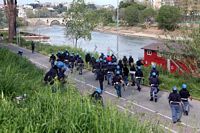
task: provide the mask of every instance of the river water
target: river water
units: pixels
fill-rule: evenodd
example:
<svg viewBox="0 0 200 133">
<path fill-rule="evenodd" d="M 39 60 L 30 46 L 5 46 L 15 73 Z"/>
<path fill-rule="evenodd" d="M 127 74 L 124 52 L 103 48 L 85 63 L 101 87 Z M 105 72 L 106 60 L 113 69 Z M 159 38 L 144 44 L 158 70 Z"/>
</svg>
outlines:
<svg viewBox="0 0 200 133">
<path fill-rule="evenodd" d="M 107 54 L 109 49 L 116 54 L 117 48 L 117 35 L 98 32 L 92 32 L 92 38 L 90 41 L 86 40 L 86 41 L 82 39 L 78 40 L 78 47 L 82 48 L 83 50 L 92 52 L 96 50 L 96 51 L 100 53 L 102 52 L 106 54 Z M 143 57 L 144 53 L 142 49 L 141 48 L 152 43 L 158 41 L 153 39 L 148 38 L 134 37 L 130 37 L 118 35 L 119 53 L 119 57 L 123 57 L 124 55 L 128 56 L 132 55 L 136 61 L 139 57 Z M 65 34 L 65 27 L 61 26 L 53 25 L 55 26 L 45 26 L 29 27 L 25 27 L 20 30 L 24 31 L 39 34 L 47 36 L 51 37 L 50 38 L 48 42 L 49 43 L 53 45 L 69 45 L 73 46 L 73 39 L 67 38 Z"/>
</svg>

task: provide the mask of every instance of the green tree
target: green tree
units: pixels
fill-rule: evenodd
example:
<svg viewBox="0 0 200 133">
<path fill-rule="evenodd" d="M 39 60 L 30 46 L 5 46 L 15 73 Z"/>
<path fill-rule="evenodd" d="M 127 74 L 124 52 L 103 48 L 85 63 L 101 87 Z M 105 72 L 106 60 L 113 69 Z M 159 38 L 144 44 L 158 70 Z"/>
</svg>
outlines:
<svg viewBox="0 0 200 133">
<path fill-rule="evenodd" d="M 110 10 L 106 9 L 98 9 L 100 10 L 96 10 L 96 14 L 98 14 L 99 20 L 99 22 L 103 24 L 104 25 L 108 25 L 109 23 L 113 23 L 113 20 L 114 12 Z"/>
<path fill-rule="evenodd" d="M 25 11 L 28 18 L 36 18 L 37 16 L 38 15 L 34 13 L 33 10 L 29 9 L 26 9 Z"/>
<path fill-rule="evenodd" d="M 157 19 L 158 25 L 159 23 L 159 28 L 167 30 L 175 30 L 177 28 L 177 24 L 179 21 L 181 17 L 181 13 L 179 9 L 179 8 L 172 6 L 162 6 L 159 11 L 158 14 Z"/>
<path fill-rule="evenodd" d="M 138 24 L 139 22 L 139 11 L 137 7 L 133 6 L 130 6 L 125 9 L 125 13 L 123 14 L 125 14 L 124 18 L 126 22 L 127 22 L 129 26 L 133 26 Z"/>
<path fill-rule="evenodd" d="M 98 19 L 96 19 L 97 14 L 96 14 L 92 11 L 87 8 L 85 4 L 84 0 L 74 0 L 72 6 L 69 11 L 68 11 L 66 15 L 68 19 L 68 21 L 66 25 L 66 35 L 71 38 L 75 40 L 75 47 L 77 47 L 78 38 L 79 39 L 81 38 L 86 39 L 91 39 L 91 33 L 97 24 Z"/>
<path fill-rule="evenodd" d="M 142 12 L 141 10 L 140 17 L 140 22 L 145 22 L 151 19 L 156 17 L 157 14 L 155 10 L 151 8 L 148 8 L 144 9 Z"/>
</svg>

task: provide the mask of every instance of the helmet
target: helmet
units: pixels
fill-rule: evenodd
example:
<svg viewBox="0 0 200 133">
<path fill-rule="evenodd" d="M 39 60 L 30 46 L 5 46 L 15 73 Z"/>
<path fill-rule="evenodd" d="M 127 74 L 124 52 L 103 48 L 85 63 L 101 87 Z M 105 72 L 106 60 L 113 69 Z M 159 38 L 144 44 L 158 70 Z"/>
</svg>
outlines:
<svg viewBox="0 0 200 133">
<path fill-rule="evenodd" d="M 107 63 L 110 65 L 113 63 L 109 62 Z"/>
<path fill-rule="evenodd" d="M 99 62 L 98 58 L 96 61 L 97 62 Z"/>
<path fill-rule="evenodd" d="M 175 85 L 172 89 L 173 91 L 177 91 L 177 87 Z"/>
<path fill-rule="evenodd" d="M 116 74 L 119 75 L 120 73 L 120 71 L 117 71 Z"/>
<path fill-rule="evenodd" d="M 106 63 L 106 60 L 103 60 L 104 63 Z"/>
<path fill-rule="evenodd" d="M 120 69 L 120 67 L 121 66 L 117 65 L 117 69 Z"/>
<path fill-rule="evenodd" d="M 141 70 L 141 66 L 137 66 L 137 69 L 140 70 Z"/>
<path fill-rule="evenodd" d="M 102 58 L 99 59 L 101 63 L 103 60 Z"/>
<path fill-rule="evenodd" d="M 182 84 L 182 89 L 186 89 L 187 87 L 187 85 L 186 84 Z"/>
<path fill-rule="evenodd" d="M 96 93 L 97 91 L 100 95 L 102 92 L 102 90 L 100 88 L 96 88 Z"/>
<path fill-rule="evenodd" d="M 153 64 L 152 67 L 154 70 L 156 68 L 156 64 Z"/>
<path fill-rule="evenodd" d="M 157 75 L 156 74 L 154 71 L 152 74 L 153 77 Z"/>
</svg>

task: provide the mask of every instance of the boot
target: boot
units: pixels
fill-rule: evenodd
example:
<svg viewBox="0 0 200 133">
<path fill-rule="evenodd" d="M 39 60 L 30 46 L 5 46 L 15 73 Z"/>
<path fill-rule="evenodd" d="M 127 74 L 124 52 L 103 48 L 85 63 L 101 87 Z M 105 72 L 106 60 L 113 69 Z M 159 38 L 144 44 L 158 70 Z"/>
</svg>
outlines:
<svg viewBox="0 0 200 133">
<path fill-rule="evenodd" d="M 150 101 L 153 101 L 153 97 L 152 98 L 151 96 Z"/>
</svg>

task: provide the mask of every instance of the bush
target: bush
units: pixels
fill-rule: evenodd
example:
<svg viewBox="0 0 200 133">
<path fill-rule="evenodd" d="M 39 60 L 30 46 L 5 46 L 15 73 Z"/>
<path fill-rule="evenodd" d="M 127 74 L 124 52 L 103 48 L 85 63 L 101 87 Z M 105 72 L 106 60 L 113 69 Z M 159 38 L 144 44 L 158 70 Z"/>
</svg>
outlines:
<svg viewBox="0 0 200 133">
<path fill-rule="evenodd" d="M 179 8 L 172 6 L 162 6 L 159 11 L 157 18 L 157 21 L 159 25 L 159 28 L 167 30 L 175 30 L 177 28 L 177 24 L 179 21 L 181 17 L 181 13 L 179 9 Z"/>
<path fill-rule="evenodd" d="M 126 22 L 127 22 L 129 26 L 133 26 L 138 24 L 139 22 L 139 11 L 137 7 L 135 6 L 130 6 L 125 9 L 125 14 L 124 18 Z"/>
</svg>

